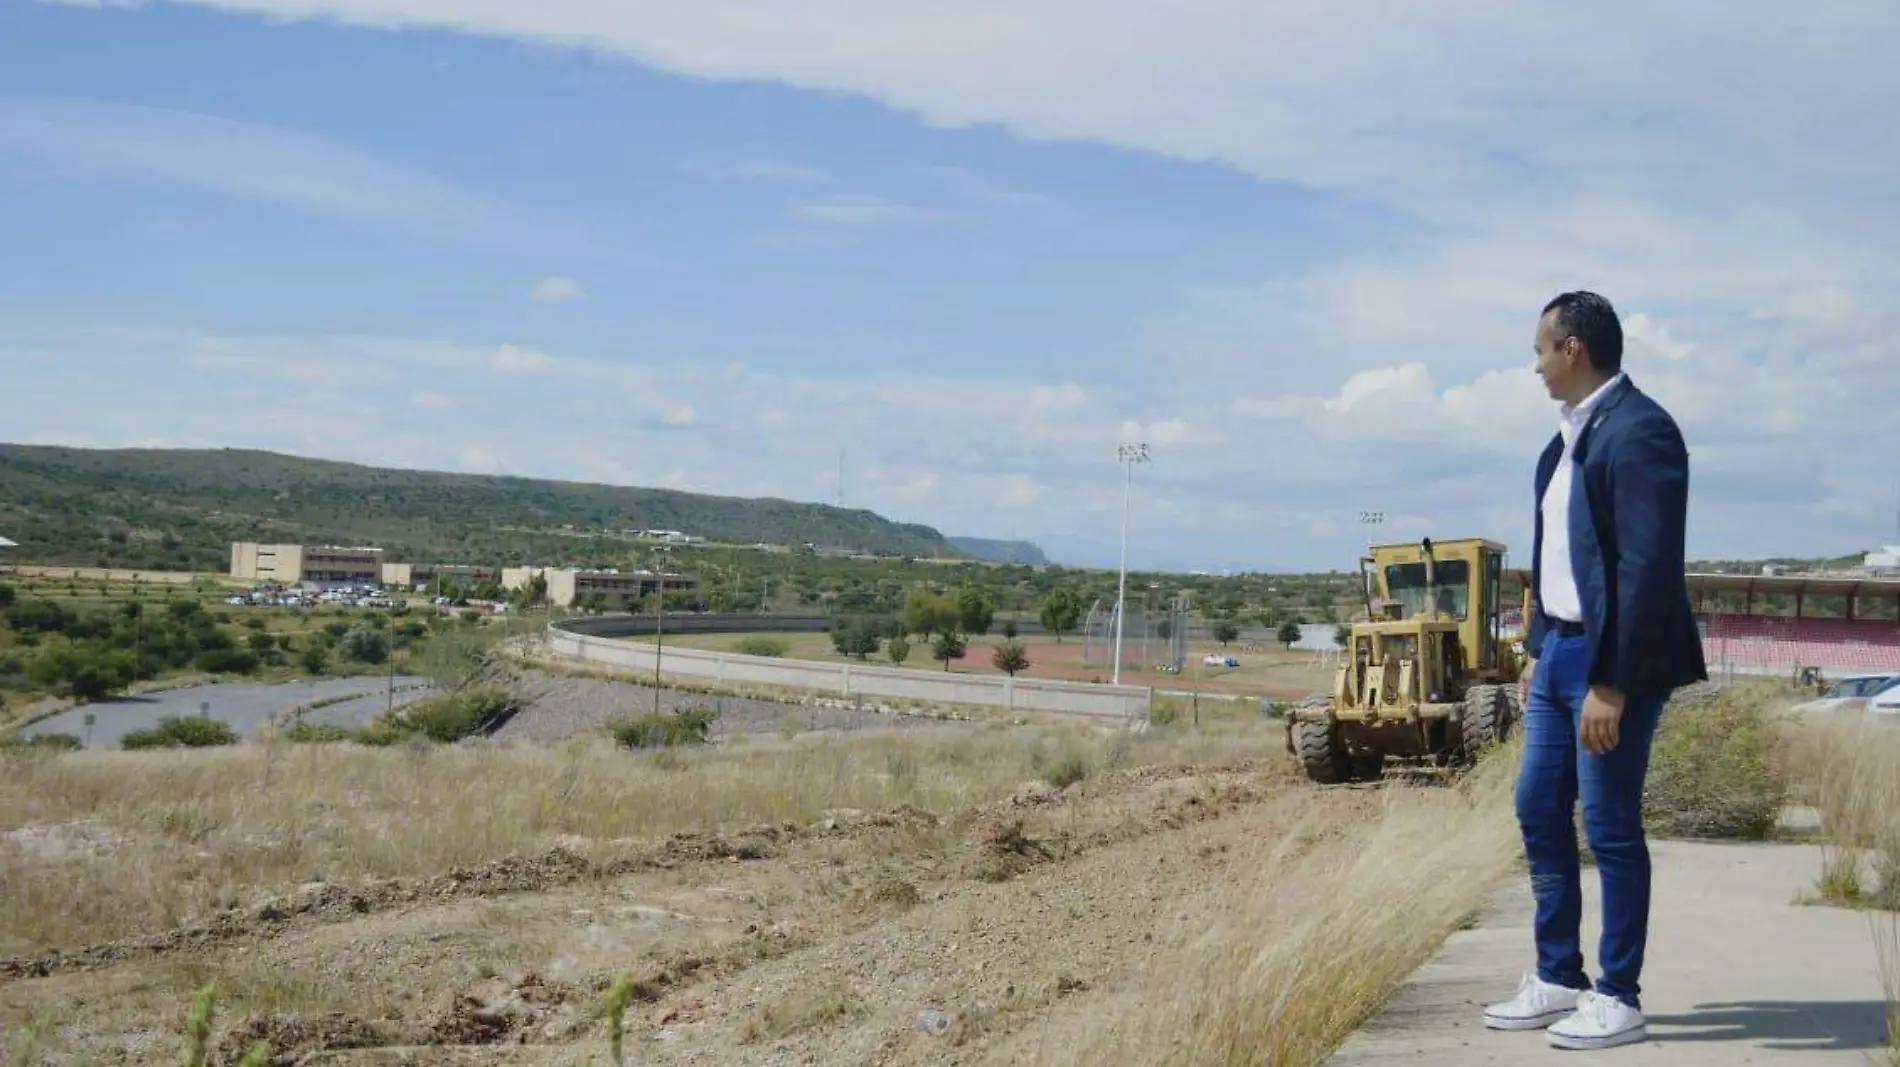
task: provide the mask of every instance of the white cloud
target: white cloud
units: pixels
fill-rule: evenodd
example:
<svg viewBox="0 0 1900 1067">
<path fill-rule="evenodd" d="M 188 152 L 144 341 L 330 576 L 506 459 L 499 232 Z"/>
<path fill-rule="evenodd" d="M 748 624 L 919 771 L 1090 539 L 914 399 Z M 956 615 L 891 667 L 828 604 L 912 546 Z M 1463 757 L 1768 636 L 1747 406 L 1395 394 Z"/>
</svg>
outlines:
<svg viewBox="0 0 1900 1067">
<path fill-rule="evenodd" d="M 570 278 L 554 276 L 541 279 L 533 288 L 530 295 L 533 300 L 541 302 L 577 300 L 584 296 L 584 292 L 579 284 Z"/>
<path fill-rule="evenodd" d="M 931 217 L 930 213 L 922 209 L 893 202 L 884 198 L 868 194 L 841 194 L 799 206 L 794 213 L 800 219 L 814 223 L 847 226 L 871 226 L 921 221 Z"/>
<path fill-rule="evenodd" d="M 1033 412 L 1054 413 L 1073 410 L 1087 403 L 1087 393 L 1080 385 L 1070 382 L 1056 386 L 1033 385 L 1029 391 L 1030 407 Z"/>
<path fill-rule="evenodd" d="M 76 176 L 132 176 L 190 184 L 336 216 L 412 226 L 444 232 L 466 232 L 487 228 L 491 222 L 489 207 L 443 181 L 416 170 L 391 164 L 343 143 L 302 132 L 186 111 L 62 97 L 0 96 L 0 155 L 13 154 L 34 158 Z"/>
<path fill-rule="evenodd" d="M 1220 441 L 1219 436 L 1194 425 L 1180 417 L 1161 419 L 1146 423 L 1132 419 L 1123 422 L 1119 431 L 1123 442 L 1144 442 L 1152 446 L 1164 448 L 1172 446 L 1216 444 Z"/>
<path fill-rule="evenodd" d="M 521 348 L 511 343 L 504 343 L 493 350 L 489 357 L 489 364 L 499 371 L 521 373 L 540 373 L 552 368 L 554 361 L 552 357 L 543 352 Z"/>
<path fill-rule="evenodd" d="M 999 506 L 1009 508 L 1024 508 L 1032 506 L 1041 499 L 1045 491 L 1043 487 L 1030 477 L 1020 474 L 1011 474 L 1003 477 L 997 490 L 996 501 Z"/>
<path fill-rule="evenodd" d="M 1639 353 L 1654 353 L 1672 361 L 1683 359 L 1693 351 L 1694 344 L 1678 341 L 1673 338 L 1667 325 L 1639 312 L 1629 316 L 1623 320 L 1626 348 Z"/>
</svg>

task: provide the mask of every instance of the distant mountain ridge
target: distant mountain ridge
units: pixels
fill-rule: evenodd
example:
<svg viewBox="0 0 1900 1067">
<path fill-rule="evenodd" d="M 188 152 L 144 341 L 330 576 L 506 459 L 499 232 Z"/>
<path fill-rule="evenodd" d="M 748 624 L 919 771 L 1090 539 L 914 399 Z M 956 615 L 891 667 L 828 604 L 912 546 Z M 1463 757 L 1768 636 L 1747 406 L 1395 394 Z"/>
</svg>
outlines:
<svg viewBox="0 0 1900 1067">
<path fill-rule="evenodd" d="M 886 555 L 953 558 L 963 555 L 931 526 L 895 522 L 866 510 L 772 498 L 723 497 L 664 489 L 374 467 L 256 450 L 91 449 L 0 444 L 0 528 L 22 546 L 8 552 L 18 562 L 52 558 L 156 569 L 225 569 L 231 540 L 373 543 L 384 547 L 391 559 L 527 562 L 576 553 L 572 537 L 558 537 L 565 525 L 587 530 L 668 529 L 726 542 L 839 547 Z"/>
<path fill-rule="evenodd" d="M 1017 540 L 1001 540 L 962 536 L 950 536 L 945 539 L 954 548 L 966 555 L 989 562 L 1038 566 L 1047 564 L 1049 560 L 1042 548 L 1033 542 Z"/>
</svg>

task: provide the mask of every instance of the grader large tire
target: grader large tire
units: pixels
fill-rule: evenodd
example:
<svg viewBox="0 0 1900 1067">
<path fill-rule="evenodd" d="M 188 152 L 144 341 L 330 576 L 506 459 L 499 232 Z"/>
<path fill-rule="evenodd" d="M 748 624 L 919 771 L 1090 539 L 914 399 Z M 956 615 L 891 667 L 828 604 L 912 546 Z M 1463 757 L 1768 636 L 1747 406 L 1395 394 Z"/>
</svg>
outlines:
<svg viewBox="0 0 1900 1067">
<path fill-rule="evenodd" d="M 1462 722 L 1462 762 L 1468 765 L 1474 763 L 1489 749 L 1508 740 L 1518 718 L 1514 696 L 1507 685 L 1479 685 L 1468 688 Z"/>
<path fill-rule="evenodd" d="M 1343 753 L 1337 750 L 1332 729 L 1324 722 L 1301 721 L 1294 725 L 1294 740 L 1301 763 L 1308 778 L 1318 784 L 1337 784 L 1350 780 L 1349 767 Z"/>
</svg>

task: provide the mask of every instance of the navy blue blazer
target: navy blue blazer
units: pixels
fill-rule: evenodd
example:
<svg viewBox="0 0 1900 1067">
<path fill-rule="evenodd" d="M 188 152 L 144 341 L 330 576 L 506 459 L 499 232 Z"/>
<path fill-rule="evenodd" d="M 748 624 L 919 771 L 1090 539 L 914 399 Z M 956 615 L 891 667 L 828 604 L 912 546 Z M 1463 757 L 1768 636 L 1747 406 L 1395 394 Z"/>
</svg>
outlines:
<svg viewBox="0 0 1900 1067">
<path fill-rule="evenodd" d="M 1685 442 L 1673 418 L 1626 377 L 1600 400 L 1575 443 L 1568 521 L 1572 569 L 1583 609 L 1583 623 L 1592 655 L 1588 678 L 1591 685 L 1606 685 L 1632 698 L 1658 698 L 1708 675 L 1685 578 L 1685 548 L 1689 466 Z M 1535 526 L 1532 561 L 1533 598 L 1541 588 L 1542 498 L 1563 455 L 1563 438 L 1557 433 L 1546 447 L 1537 465 L 1534 502 Z M 1536 656 L 1555 623 L 1535 600 L 1526 649 Z"/>
</svg>

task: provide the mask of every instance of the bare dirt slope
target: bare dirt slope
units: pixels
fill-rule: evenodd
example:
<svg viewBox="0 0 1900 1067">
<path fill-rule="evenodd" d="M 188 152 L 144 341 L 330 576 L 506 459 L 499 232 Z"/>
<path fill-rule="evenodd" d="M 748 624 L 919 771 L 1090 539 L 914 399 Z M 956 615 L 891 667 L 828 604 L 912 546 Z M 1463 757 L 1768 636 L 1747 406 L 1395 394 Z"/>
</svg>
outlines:
<svg viewBox="0 0 1900 1067">
<path fill-rule="evenodd" d="M 617 979 L 628 983 L 624 1062 L 656 1064 L 1031 1063 L 1050 1059 L 1171 977 L 1149 965 L 1157 952 L 1195 934 L 1237 884 L 1237 857 L 1268 847 L 1344 847 L 1353 826 L 1374 816 L 1376 793 L 1309 788 L 1265 745 L 1240 758 L 1173 761 L 1101 771 L 1063 789 L 1028 777 L 1008 795 L 960 806 L 831 811 L 814 820 L 675 834 L 639 846 L 569 835 L 547 852 L 407 878 L 342 878 L 259 895 L 213 919 L 86 949 L 28 953 L 0 963 L 0 998 L 12 1063 L 183 1063 L 185 1014 L 195 990 L 215 980 L 222 994 L 211 1063 L 231 1063 L 257 1039 L 272 1042 L 274 1063 L 559 1064 L 612 1062 L 601 1004 Z"/>
</svg>

